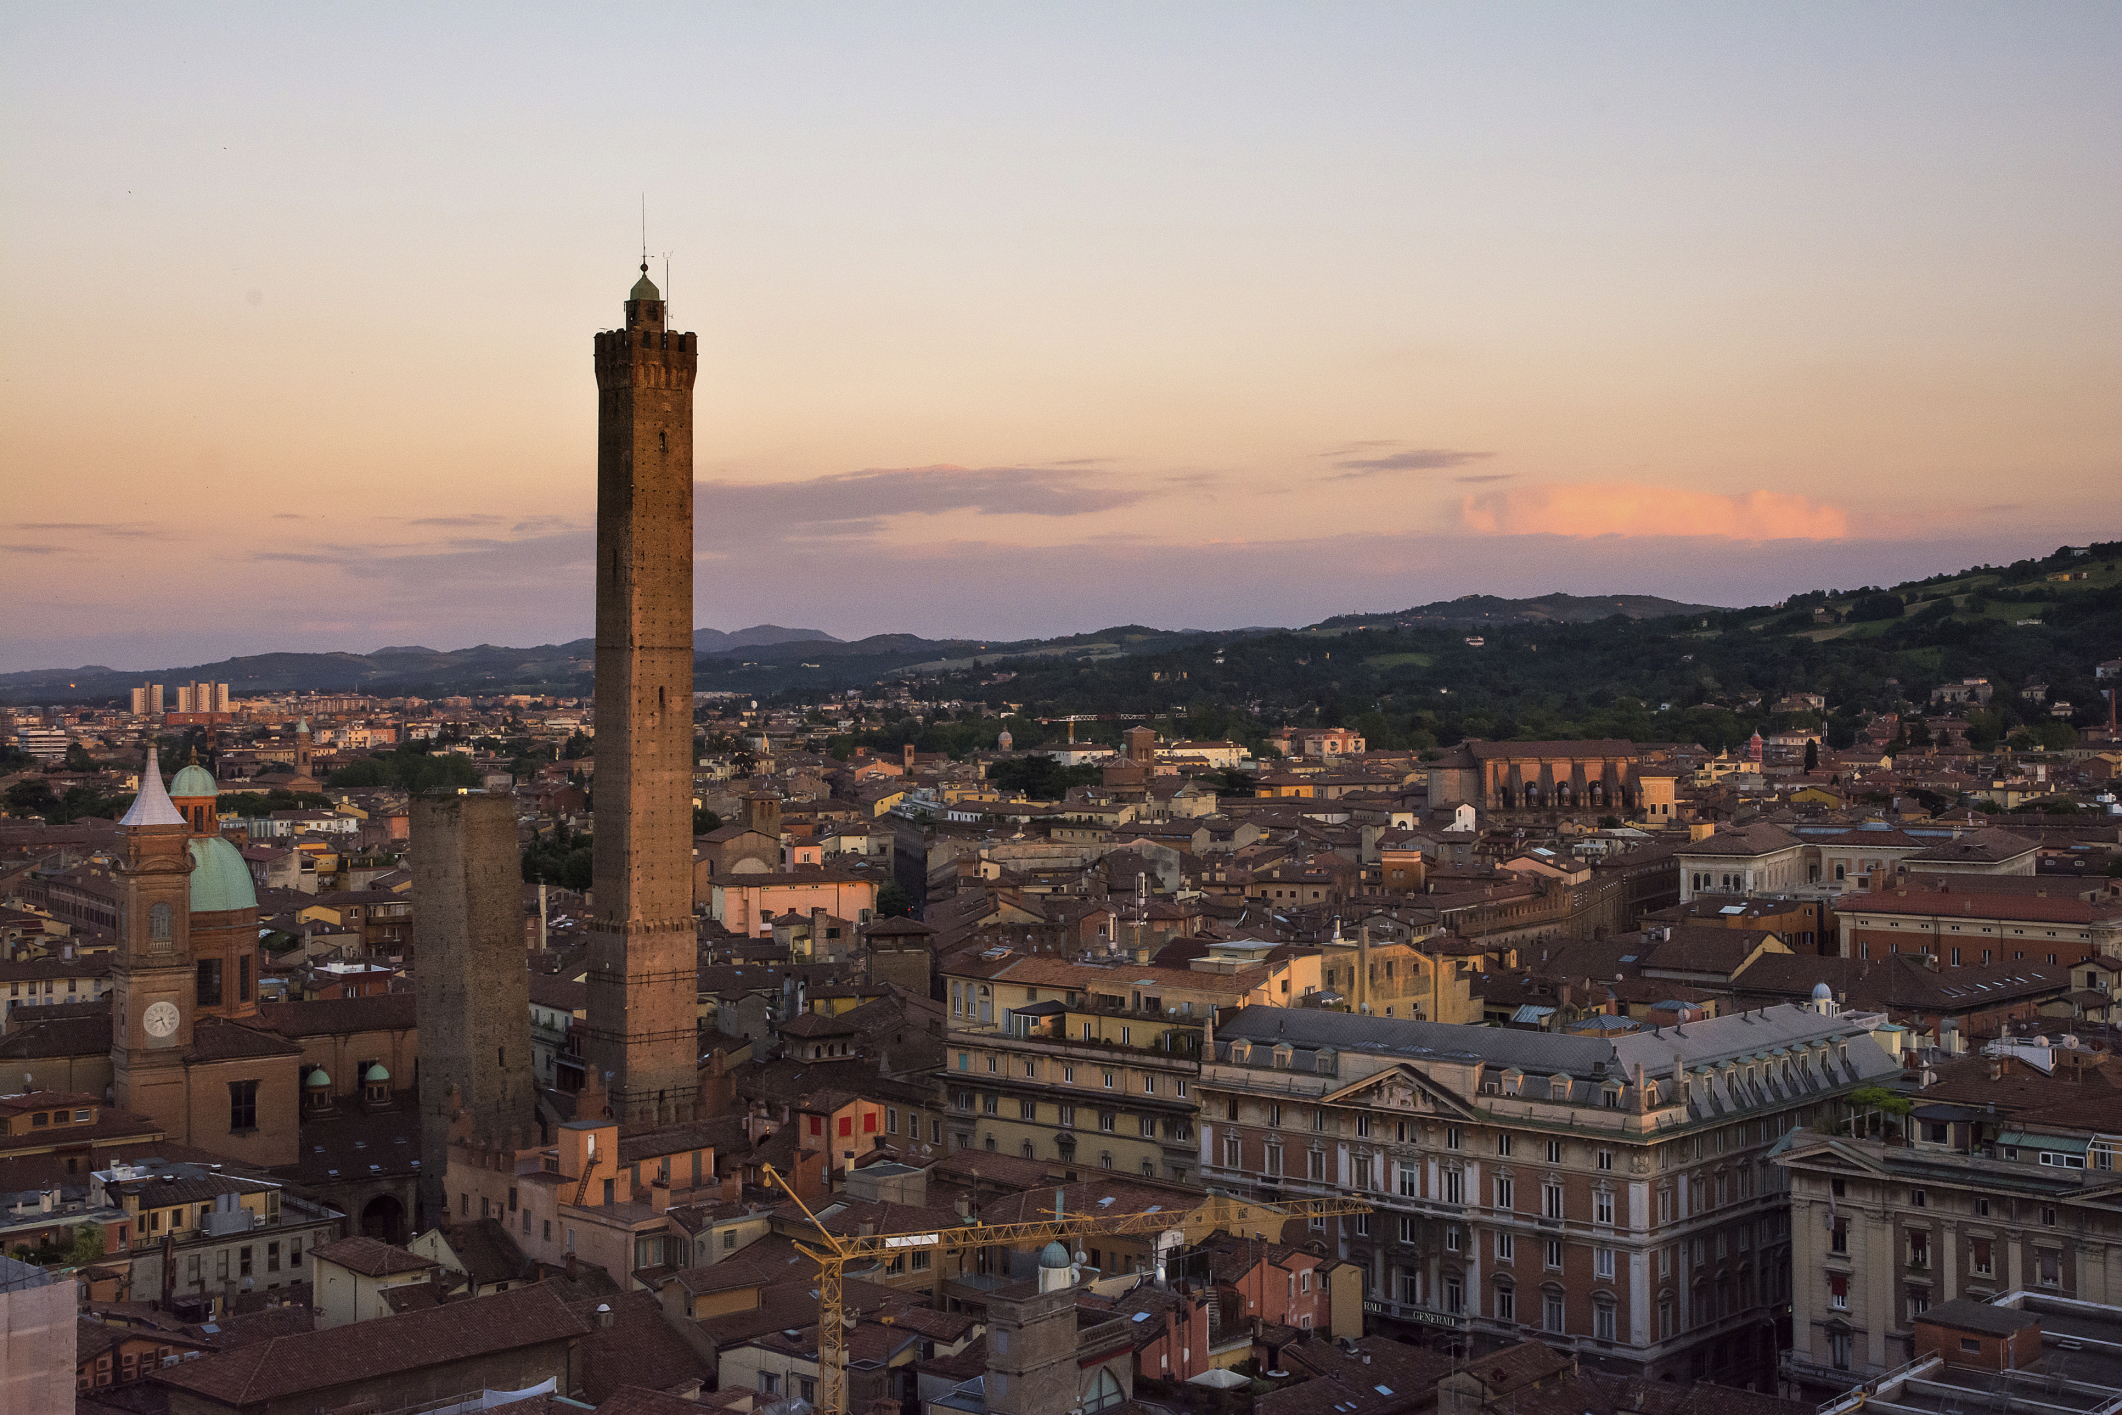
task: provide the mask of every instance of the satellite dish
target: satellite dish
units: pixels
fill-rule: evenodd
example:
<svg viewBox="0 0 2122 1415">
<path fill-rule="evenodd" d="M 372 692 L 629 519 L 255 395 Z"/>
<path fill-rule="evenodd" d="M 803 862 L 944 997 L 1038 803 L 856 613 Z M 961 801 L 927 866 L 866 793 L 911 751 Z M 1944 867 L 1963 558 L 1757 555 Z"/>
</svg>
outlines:
<svg viewBox="0 0 2122 1415">
<path fill-rule="evenodd" d="M 1087 1253 L 1080 1249 L 1073 1254 L 1073 1261 L 1079 1265 L 1087 1264 Z"/>
</svg>

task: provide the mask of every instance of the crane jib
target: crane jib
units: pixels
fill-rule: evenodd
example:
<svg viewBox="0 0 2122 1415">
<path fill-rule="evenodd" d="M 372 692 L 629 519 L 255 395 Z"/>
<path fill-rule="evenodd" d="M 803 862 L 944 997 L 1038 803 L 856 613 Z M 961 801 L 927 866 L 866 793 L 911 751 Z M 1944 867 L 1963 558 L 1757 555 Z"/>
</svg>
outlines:
<svg viewBox="0 0 2122 1415">
<path fill-rule="evenodd" d="M 886 1237 L 885 1242 L 886 1249 L 936 1245 L 941 1243 L 941 1233 L 928 1233 Z"/>
</svg>

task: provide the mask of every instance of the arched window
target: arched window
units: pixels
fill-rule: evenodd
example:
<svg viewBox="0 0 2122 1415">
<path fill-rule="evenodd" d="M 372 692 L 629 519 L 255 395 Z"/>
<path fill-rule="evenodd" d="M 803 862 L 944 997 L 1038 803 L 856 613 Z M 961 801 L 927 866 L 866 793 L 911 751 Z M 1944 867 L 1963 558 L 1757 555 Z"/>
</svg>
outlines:
<svg viewBox="0 0 2122 1415">
<path fill-rule="evenodd" d="M 1126 1397 L 1120 1386 L 1109 1370 L 1101 1366 L 1085 1394 L 1081 1408 L 1087 1412 L 1113 1408 L 1125 1403 Z"/>
</svg>

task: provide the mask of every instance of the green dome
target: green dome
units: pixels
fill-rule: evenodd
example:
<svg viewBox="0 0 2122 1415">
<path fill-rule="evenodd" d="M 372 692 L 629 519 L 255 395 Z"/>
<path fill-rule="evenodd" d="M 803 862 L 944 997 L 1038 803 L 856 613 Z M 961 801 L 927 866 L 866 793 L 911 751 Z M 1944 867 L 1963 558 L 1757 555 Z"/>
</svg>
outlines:
<svg viewBox="0 0 2122 1415">
<path fill-rule="evenodd" d="M 331 1083 L 329 1075 L 323 1068 L 319 1067 L 311 1072 L 305 1084 L 310 1088 L 324 1088 L 329 1087 Z"/>
<path fill-rule="evenodd" d="M 378 1084 L 387 1082 L 391 1079 L 390 1074 L 382 1064 L 377 1063 L 371 1065 L 364 1074 L 364 1081 L 369 1084 Z"/>
<path fill-rule="evenodd" d="M 218 786 L 211 774 L 195 763 L 186 766 L 177 773 L 170 784 L 169 791 L 173 797 L 200 797 L 213 798 L 218 796 Z"/>
<path fill-rule="evenodd" d="M 194 913 L 257 909 L 257 899 L 254 885 L 248 869 L 235 846 L 225 839 L 218 837 L 193 838 L 188 845 L 194 864 L 189 884 L 190 910 Z"/>
<path fill-rule="evenodd" d="M 1048 1244 L 1041 1253 L 1039 1261 L 1040 1267 L 1048 1269 L 1064 1269 L 1072 1266 L 1072 1260 L 1068 1250 L 1061 1242 L 1055 1241 Z"/>
<path fill-rule="evenodd" d="M 657 287 L 648 277 L 646 273 L 647 268 L 645 264 L 642 268 L 643 273 L 632 288 L 628 297 L 630 301 L 640 301 L 645 300 L 654 301 L 660 299 L 660 293 Z"/>
</svg>

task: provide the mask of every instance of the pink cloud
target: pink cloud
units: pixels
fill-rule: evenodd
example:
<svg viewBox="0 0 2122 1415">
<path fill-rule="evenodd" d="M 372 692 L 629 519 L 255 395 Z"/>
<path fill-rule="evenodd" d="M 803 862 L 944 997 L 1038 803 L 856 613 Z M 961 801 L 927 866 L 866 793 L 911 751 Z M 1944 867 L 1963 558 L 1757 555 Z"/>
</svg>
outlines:
<svg viewBox="0 0 2122 1415">
<path fill-rule="evenodd" d="M 1616 482 L 1547 484 L 1466 496 L 1460 506 L 1465 529 L 1487 535 L 1549 534 L 1582 538 L 1609 535 L 1709 537 L 1742 541 L 1844 539 L 1849 535 L 1848 516 L 1841 508 L 1809 501 L 1801 495 L 1760 490 L 1726 494 Z"/>
</svg>

